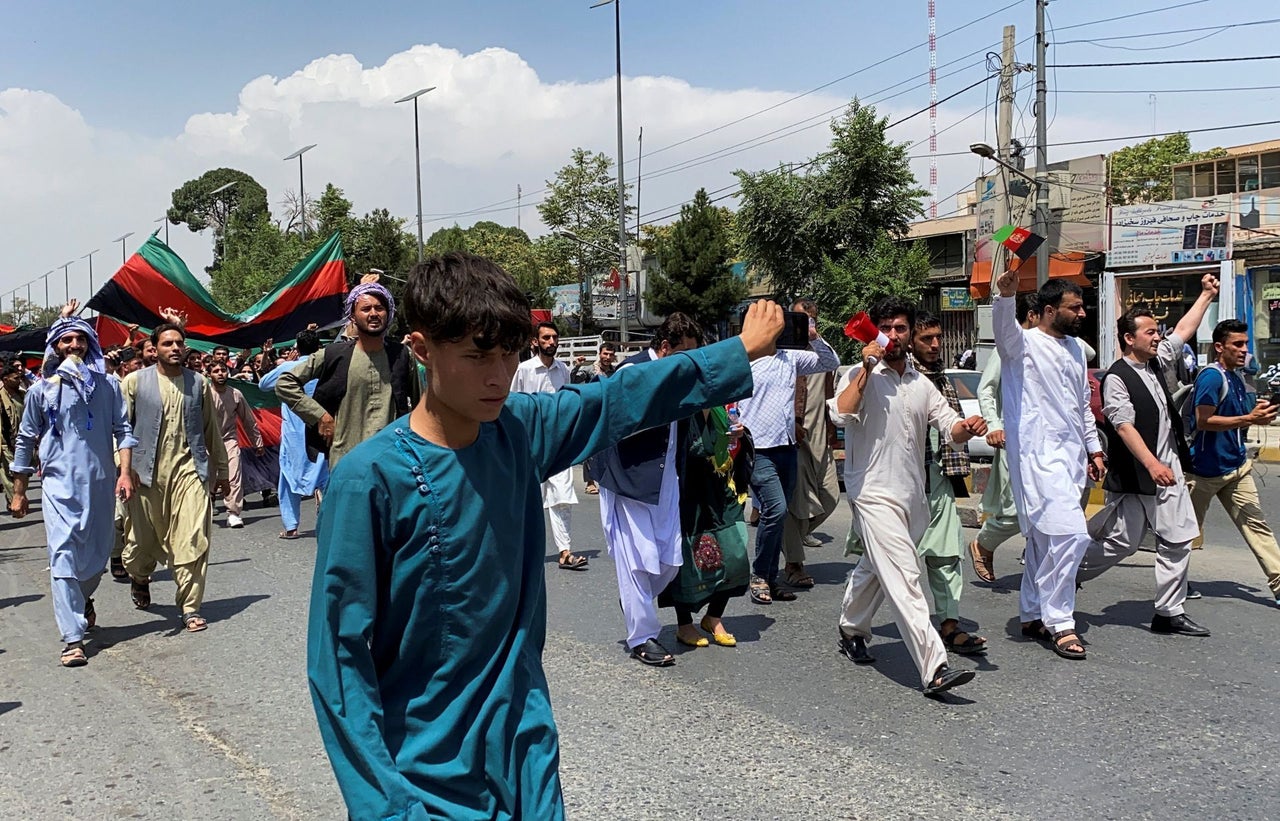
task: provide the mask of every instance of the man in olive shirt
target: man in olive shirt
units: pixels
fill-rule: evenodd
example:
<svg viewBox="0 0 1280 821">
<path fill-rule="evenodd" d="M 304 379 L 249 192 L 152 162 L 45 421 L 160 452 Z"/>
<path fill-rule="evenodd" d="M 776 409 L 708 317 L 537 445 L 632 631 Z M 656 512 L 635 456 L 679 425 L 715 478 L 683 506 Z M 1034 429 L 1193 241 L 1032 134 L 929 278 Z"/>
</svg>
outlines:
<svg viewBox="0 0 1280 821">
<path fill-rule="evenodd" d="M 346 300 L 346 317 L 356 330 L 355 340 L 336 343 L 318 352 L 297 368 L 280 374 L 276 387 L 278 398 L 315 430 L 327 446 L 330 466 L 335 467 L 342 457 L 357 445 L 408 412 L 413 396 L 415 370 L 407 349 L 386 335 L 394 320 L 395 302 L 388 290 L 375 282 L 365 282 L 353 288 Z M 303 387 L 313 379 L 319 380 L 313 395 L 308 397 Z M 316 440 L 308 430 L 308 445 Z"/>
</svg>

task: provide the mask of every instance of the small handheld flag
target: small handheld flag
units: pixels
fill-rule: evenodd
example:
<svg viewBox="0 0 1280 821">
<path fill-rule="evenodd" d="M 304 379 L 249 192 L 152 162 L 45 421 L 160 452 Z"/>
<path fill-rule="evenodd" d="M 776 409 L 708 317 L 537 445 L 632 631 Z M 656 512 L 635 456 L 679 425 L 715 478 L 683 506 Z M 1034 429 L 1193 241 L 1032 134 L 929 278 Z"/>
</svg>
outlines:
<svg viewBox="0 0 1280 821">
<path fill-rule="evenodd" d="M 1000 243 L 1020 259 L 1024 261 L 1034 255 L 1039 246 L 1045 241 L 1044 237 L 1038 235 L 1023 227 L 1008 225 L 998 230 L 993 236 L 993 240 Z"/>
</svg>

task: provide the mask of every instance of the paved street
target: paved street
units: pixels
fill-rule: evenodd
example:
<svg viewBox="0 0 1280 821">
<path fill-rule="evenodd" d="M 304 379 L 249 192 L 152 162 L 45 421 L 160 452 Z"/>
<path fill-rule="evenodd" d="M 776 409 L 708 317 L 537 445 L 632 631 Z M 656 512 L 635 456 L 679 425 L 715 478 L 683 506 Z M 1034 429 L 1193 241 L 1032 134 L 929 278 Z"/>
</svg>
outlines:
<svg viewBox="0 0 1280 821">
<path fill-rule="evenodd" d="M 845 506 L 823 530 L 832 541 L 811 553 L 811 570 L 820 584 L 794 602 L 761 607 L 736 599 L 725 617 L 740 646 L 680 652 L 675 668 L 646 669 L 624 655 L 613 567 L 601 545 L 596 498 L 583 495 L 574 520 L 575 542 L 593 561 L 589 573 L 560 572 L 548 556 L 549 636 L 545 659 L 562 736 L 562 767 L 569 817 L 581 819 L 966 818 L 1263 818 L 1275 814 L 1275 727 L 1280 726 L 1278 610 L 1268 603 L 1261 572 L 1218 507 L 1211 513 L 1207 548 L 1193 555 L 1193 577 L 1206 597 L 1188 610 L 1215 633 L 1209 640 L 1155 636 L 1146 631 L 1153 585 L 1149 553 L 1090 583 L 1078 599 L 1090 660 L 1073 664 L 1017 636 L 1018 545 L 1007 543 L 997 555 L 998 587 L 967 586 L 962 608 L 994 645 L 976 681 L 942 702 L 925 699 L 887 610 L 881 613 L 876 666 L 856 668 L 836 653 L 834 626 L 847 565 L 839 553 L 849 516 Z M 343 817 L 342 804 L 316 731 L 305 680 L 305 625 L 314 540 L 279 541 L 276 511 L 249 509 L 243 532 L 216 527 L 205 612 L 211 629 L 195 636 L 180 633 L 167 573 L 152 588 L 157 604 L 149 613 L 132 609 L 127 586 L 105 579 L 97 597 L 100 627 L 93 635 L 88 668 L 60 669 L 39 517 L 0 523 L 0 819 L 315 819 Z M 1280 520 L 1280 477 L 1271 466 L 1263 503 Z M 671 626 L 660 639 L 679 653 Z"/>
</svg>

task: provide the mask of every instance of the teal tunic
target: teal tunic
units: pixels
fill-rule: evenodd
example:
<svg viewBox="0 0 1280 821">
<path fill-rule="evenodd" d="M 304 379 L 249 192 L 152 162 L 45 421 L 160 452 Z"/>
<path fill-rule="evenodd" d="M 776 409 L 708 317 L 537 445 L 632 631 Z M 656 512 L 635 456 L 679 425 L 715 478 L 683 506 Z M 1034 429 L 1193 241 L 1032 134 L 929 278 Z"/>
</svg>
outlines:
<svg viewBox="0 0 1280 821">
<path fill-rule="evenodd" d="M 406 416 L 358 446 L 333 471 L 318 525 L 318 548 L 308 632 L 308 675 L 320 730 L 351 818 L 372 820 L 562 819 L 564 815 L 558 772 L 558 739 L 541 659 L 545 636 L 545 537 L 540 482 L 629 435 L 749 395 L 754 384 L 741 342 L 733 339 L 553 393 L 511 394 L 498 420 L 482 425 L 476 442 L 457 451 L 433 445 L 410 431 Z"/>
</svg>

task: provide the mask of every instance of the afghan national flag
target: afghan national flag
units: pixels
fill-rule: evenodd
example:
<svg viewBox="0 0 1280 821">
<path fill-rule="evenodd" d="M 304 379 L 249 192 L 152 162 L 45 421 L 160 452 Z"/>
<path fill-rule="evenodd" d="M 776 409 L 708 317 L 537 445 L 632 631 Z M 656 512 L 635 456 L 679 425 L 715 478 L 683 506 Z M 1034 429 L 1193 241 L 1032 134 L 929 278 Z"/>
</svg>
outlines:
<svg viewBox="0 0 1280 821">
<path fill-rule="evenodd" d="M 220 308 L 183 262 L 159 237 L 153 235 L 90 300 L 87 306 L 124 324 L 136 324 L 149 331 L 163 322 L 158 313 L 162 307 L 187 312 L 186 330 L 190 339 L 235 349 L 254 348 L 269 338 L 281 341 L 292 340 L 312 322 L 325 327 L 341 319 L 347 287 L 344 258 L 339 234 L 335 233 L 309 257 L 302 261 L 270 291 L 246 311 L 231 315 Z"/>
<path fill-rule="evenodd" d="M 237 419 L 237 430 L 241 453 L 242 485 L 246 494 L 277 488 L 279 473 L 279 450 L 281 435 L 281 422 L 280 401 L 273 391 L 264 390 L 252 383 L 230 378 L 228 384 L 239 390 L 250 407 L 264 444 L 265 452 L 261 457 L 254 452 L 252 442 L 242 424 Z"/>
<path fill-rule="evenodd" d="M 1024 261 L 1034 255 L 1039 246 L 1043 243 L 1045 238 L 1036 234 L 1025 228 L 1008 225 L 1002 228 L 993 235 L 993 239 L 1003 245 L 1020 259 Z"/>
</svg>

